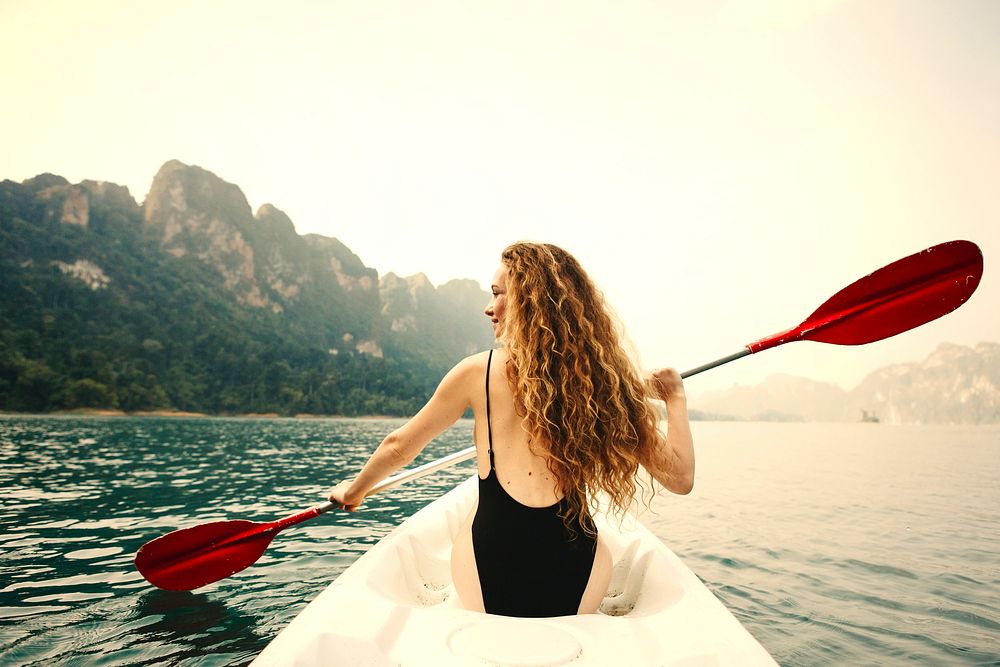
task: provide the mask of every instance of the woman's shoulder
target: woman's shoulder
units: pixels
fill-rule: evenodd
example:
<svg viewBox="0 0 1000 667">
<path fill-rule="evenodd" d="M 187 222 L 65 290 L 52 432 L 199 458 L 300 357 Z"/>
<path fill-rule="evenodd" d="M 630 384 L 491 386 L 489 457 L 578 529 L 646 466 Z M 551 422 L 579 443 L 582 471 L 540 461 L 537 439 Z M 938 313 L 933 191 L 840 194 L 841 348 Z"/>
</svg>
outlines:
<svg viewBox="0 0 1000 667">
<path fill-rule="evenodd" d="M 484 373 L 490 361 L 491 357 L 494 362 L 501 358 L 505 358 L 505 353 L 501 350 L 486 350 L 469 355 L 460 361 L 455 365 L 454 370 L 465 372 L 480 371 Z"/>
<path fill-rule="evenodd" d="M 460 387 L 470 391 L 481 383 L 485 377 L 490 357 L 490 351 L 488 350 L 467 356 L 454 365 L 442 381 L 442 386 L 458 389 Z M 494 350 L 494 362 L 496 359 L 496 355 Z"/>
<path fill-rule="evenodd" d="M 503 362 L 507 358 L 505 350 L 499 349 L 487 350 L 469 355 L 457 363 L 448 374 L 458 377 L 471 379 L 484 378 L 488 366 L 491 362 L 495 365 L 499 362 Z"/>
</svg>

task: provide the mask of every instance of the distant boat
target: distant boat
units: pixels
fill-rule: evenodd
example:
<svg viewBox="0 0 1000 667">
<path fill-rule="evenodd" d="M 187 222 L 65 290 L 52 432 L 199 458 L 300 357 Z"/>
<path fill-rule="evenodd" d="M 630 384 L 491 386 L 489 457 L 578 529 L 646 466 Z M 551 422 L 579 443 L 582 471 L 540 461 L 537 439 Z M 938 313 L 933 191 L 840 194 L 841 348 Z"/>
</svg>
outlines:
<svg viewBox="0 0 1000 667">
<path fill-rule="evenodd" d="M 861 423 L 879 423 L 879 419 L 874 412 L 870 413 L 866 410 L 862 409 L 862 416 L 860 420 Z"/>
</svg>

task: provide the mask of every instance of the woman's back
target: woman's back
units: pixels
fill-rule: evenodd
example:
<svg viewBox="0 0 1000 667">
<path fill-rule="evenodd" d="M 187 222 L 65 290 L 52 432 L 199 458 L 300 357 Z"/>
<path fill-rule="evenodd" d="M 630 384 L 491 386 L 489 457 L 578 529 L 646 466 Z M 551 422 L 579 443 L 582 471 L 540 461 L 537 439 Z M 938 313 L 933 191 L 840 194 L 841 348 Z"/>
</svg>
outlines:
<svg viewBox="0 0 1000 667">
<path fill-rule="evenodd" d="M 476 439 L 479 456 L 479 500 L 459 532 L 452 554 L 453 579 L 460 598 L 468 608 L 511 616 L 553 616 L 595 611 L 607 587 L 611 566 L 609 551 L 600 541 L 590 517 L 567 526 L 565 519 L 568 509 L 559 485 L 547 466 L 543 444 L 532 445 L 521 417 L 516 414 L 514 398 L 506 374 L 507 357 L 503 351 L 491 351 L 485 355 L 486 367 L 482 369 L 481 396 L 472 401 L 476 419 Z"/>
<path fill-rule="evenodd" d="M 557 503 L 562 497 L 557 481 L 548 469 L 544 455 L 545 451 L 544 443 L 536 443 L 533 451 L 523 418 L 516 414 L 513 394 L 507 378 L 506 367 L 508 356 L 503 349 L 493 351 L 490 366 L 490 422 L 492 433 L 492 443 L 497 477 L 503 489 L 513 498 L 524 505 L 532 507 L 545 507 Z M 484 478 L 488 477 L 490 461 L 488 454 L 489 440 L 485 403 L 485 386 L 486 372 L 484 368 L 482 413 L 476 413 L 476 442 L 479 449 L 479 477 Z"/>
</svg>

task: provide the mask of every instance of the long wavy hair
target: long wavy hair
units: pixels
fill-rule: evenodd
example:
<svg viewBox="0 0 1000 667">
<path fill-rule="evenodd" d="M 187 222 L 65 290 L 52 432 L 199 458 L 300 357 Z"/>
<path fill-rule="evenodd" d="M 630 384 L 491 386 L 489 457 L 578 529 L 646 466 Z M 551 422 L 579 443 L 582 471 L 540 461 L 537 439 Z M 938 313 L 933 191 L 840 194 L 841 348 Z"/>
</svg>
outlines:
<svg viewBox="0 0 1000 667">
<path fill-rule="evenodd" d="M 652 395 L 625 349 L 622 330 L 601 293 L 574 257 L 556 245 L 521 242 L 508 246 L 500 255 L 507 272 L 507 306 L 500 336 L 508 352 L 507 376 L 512 388 L 516 410 L 528 430 L 533 453 L 546 457 L 548 469 L 555 476 L 568 504 L 563 520 L 571 531 L 577 526 L 592 534 L 589 510 L 597 507 L 596 491 L 606 493 L 612 513 L 621 517 L 631 505 L 637 489 L 636 474 L 640 461 L 652 460 L 657 442 L 657 416 L 647 399 Z"/>
</svg>

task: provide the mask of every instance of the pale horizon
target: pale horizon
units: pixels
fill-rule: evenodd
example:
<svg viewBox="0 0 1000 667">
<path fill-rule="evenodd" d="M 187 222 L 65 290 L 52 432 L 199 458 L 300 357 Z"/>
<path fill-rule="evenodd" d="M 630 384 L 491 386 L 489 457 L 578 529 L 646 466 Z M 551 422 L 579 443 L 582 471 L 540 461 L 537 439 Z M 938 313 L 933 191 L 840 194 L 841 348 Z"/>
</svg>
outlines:
<svg viewBox="0 0 1000 667">
<path fill-rule="evenodd" d="M 853 348 L 802 342 L 749 357 L 688 380 L 691 393 L 755 383 L 780 372 L 852 388 L 872 370 L 892 363 L 920 362 L 943 341 L 968 346 L 1000 340 L 1000 283 L 992 277 L 992 260 L 1000 250 L 1000 123 L 1000 4 L 988 2 L 767 2 L 570 3 L 302 3 L 298 4 L 63 2 L 0 5 L 0 54 L 11 64 L 0 76 L 7 103 L 0 110 L 5 135 L 0 178 L 21 181 L 43 173 L 124 184 L 141 204 L 159 166 L 171 159 L 202 167 L 242 189 L 254 211 L 267 202 L 288 213 L 299 233 L 337 237 L 380 275 L 425 273 L 435 285 L 465 277 L 487 287 L 502 247 L 520 238 L 557 243 L 578 256 L 618 312 L 646 365 L 687 369 L 737 351 L 746 343 L 796 325 L 836 291 L 881 266 L 940 242 L 964 238 L 978 243 L 986 256 L 982 285 L 967 304 L 940 320 L 878 343 Z"/>
</svg>

